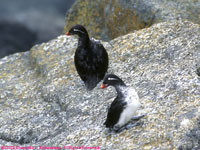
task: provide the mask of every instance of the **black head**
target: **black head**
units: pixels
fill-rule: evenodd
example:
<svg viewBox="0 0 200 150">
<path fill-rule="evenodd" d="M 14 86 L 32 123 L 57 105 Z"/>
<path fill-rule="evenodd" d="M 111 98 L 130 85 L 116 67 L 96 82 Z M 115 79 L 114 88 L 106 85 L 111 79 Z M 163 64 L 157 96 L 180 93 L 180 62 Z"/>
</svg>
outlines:
<svg viewBox="0 0 200 150">
<path fill-rule="evenodd" d="M 66 32 L 66 35 L 78 35 L 80 37 L 84 36 L 88 36 L 87 30 L 86 30 L 84 26 L 77 24 L 78 25 L 74 25 L 69 31 L 70 32 Z"/>
<path fill-rule="evenodd" d="M 117 86 L 125 86 L 124 82 L 118 77 L 116 75 L 112 74 L 107 74 L 104 78 L 103 82 L 100 87 L 101 89 L 102 87 L 102 89 L 107 87 L 111 85 L 112 86 L 116 87 Z"/>
</svg>

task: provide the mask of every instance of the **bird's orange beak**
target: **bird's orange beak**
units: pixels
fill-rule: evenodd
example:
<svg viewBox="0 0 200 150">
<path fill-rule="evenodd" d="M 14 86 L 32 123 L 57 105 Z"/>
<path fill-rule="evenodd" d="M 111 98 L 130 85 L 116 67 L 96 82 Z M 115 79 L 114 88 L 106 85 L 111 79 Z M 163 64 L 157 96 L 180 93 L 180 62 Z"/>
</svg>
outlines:
<svg viewBox="0 0 200 150">
<path fill-rule="evenodd" d="M 101 84 L 100 87 L 102 89 L 106 88 L 108 86 L 105 84 Z"/>
<path fill-rule="evenodd" d="M 67 32 L 64 34 L 68 36 L 73 35 L 71 33 Z"/>
</svg>

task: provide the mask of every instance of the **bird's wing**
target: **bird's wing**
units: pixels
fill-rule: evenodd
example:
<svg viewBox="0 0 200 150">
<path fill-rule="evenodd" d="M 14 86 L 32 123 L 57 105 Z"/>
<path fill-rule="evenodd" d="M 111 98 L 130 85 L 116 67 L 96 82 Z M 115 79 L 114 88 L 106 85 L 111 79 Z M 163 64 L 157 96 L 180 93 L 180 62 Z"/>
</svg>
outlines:
<svg viewBox="0 0 200 150">
<path fill-rule="evenodd" d="M 95 42 L 97 43 L 93 44 L 94 48 L 93 47 L 94 51 L 93 52 L 95 57 L 93 57 L 93 60 L 95 65 L 95 69 L 100 72 L 106 72 L 108 67 L 108 55 L 105 48 L 104 47 L 100 42 Z"/>
<path fill-rule="evenodd" d="M 121 100 L 119 100 L 118 96 L 112 103 L 108 111 L 106 122 L 104 123 L 106 126 L 107 127 L 113 127 L 118 121 L 121 113 L 126 105 L 126 102 Z"/>
</svg>

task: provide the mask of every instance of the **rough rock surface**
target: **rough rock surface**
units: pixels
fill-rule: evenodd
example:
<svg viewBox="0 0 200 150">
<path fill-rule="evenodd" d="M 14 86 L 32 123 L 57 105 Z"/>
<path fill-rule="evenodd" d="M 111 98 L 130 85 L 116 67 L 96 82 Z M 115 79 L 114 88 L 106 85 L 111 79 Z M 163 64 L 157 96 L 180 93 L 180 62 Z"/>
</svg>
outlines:
<svg viewBox="0 0 200 150">
<path fill-rule="evenodd" d="M 66 16 L 66 25 L 64 29 L 65 33 L 72 25 L 77 24 L 81 24 L 85 26 L 85 27 L 89 29 L 89 34 L 96 38 L 101 38 L 104 40 L 109 40 L 119 36 L 120 35 L 124 35 L 132 31 L 144 28 L 149 26 L 153 24 L 154 15 L 149 6 L 145 5 L 143 1 L 138 0 L 131 2 L 133 1 L 115 0 L 98 0 L 94 1 L 90 0 L 77 0 L 72 7 L 71 7 Z"/>
<path fill-rule="evenodd" d="M 82 24 L 88 28 L 90 33 L 93 37 L 100 38 L 104 40 L 107 40 L 115 38 L 119 36 L 124 35 L 133 31 L 141 29 L 149 26 L 155 23 L 166 21 L 179 20 L 183 19 L 189 20 L 195 23 L 200 24 L 200 1 L 198 0 L 153 0 L 95 0 L 97 1 L 89 0 L 77 0 L 72 7 L 68 12 L 66 16 L 66 25 L 64 29 L 65 33 L 73 24 Z"/>
<path fill-rule="evenodd" d="M 165 22 L 154 25 L 152 27 L 119 37 L 109 42 L 102 42 L 109 53 L 110 63 L 109 71 L 119 76 L 130 86 L 134 86 L 138 92 L 141 100 L 142 106 L 137 113 L 146 115 L 141 121 L 141 125 L 122 132 L 118 134 L 108 134 L 103 125 L 107 113 L 107 109 L 112 101 L 116 93 L 114 89 L 110 87 L 104 90 L 97 87 L 91 92 L 87 92 L 74 67 L 73 57 L 77 44 L 77 39 L 73 37 L 60 36 L 55 39 L 43 44 L 34 46 L 29 52 L 15 54 L 4 58 L 0 60 L 0 145 L 27 146 L 85 146 L 92 147 L 99 146 L 100 149 L 135 149 L 139 150 L 172 149 L 178 149 L 182 150 L 191 149 L 196 150 L 200 148 L 200 78 L 197 74 L 197 69 L 200 63 L 200 26 L 189 22 Z"/>
</svg>

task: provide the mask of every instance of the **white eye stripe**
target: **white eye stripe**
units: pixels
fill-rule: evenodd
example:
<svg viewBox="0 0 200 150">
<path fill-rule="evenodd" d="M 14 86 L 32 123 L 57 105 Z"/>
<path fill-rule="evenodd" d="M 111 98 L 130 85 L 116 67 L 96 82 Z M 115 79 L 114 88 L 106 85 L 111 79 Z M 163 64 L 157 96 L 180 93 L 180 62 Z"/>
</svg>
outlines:
<svg viewBox="0 0 200 150">
<path fill-rule="evenodd" d="M 108 80 L 118 80 L 115 78 L 108 78 Z"/>
<path fill-rule="evenodd" d="M 74 31 L 83 33 L 84 35 L 84 32 L 80 30 L 76 29 L 74 29 Z"/>
</svg>

